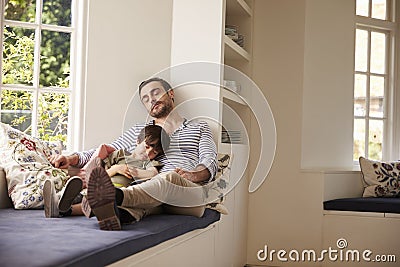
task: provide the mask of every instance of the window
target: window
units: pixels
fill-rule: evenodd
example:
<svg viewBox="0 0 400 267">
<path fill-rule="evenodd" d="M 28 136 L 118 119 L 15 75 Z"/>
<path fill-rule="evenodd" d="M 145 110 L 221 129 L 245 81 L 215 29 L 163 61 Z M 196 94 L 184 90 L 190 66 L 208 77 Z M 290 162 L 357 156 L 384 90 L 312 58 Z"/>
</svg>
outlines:
<svg viewBox="0 0 400 267">
<path fill-rule="evenodd" d="M 75 69 L 73 63 L 76 52 L 76 13 L 75 0 L 6 0 L 1 2 L 1 36 L 2 41 L 1 66 L 2 71 L 0 87 L 1 93 L 1 121 L 7 123 L 20 130 L 44 140 L 62 140 L 65 145 L 71 143 L 72 127 L 71 113 L 75 90 Z"/>
<path fill-rule="evenodd" d="M 394 86 L 393 78 L 394 74 L 394 45 L 396 30 L 396 25 L 393 21 L 394 1 L 386 0 L 356 0 L 356 25 L 355 48 L 354 105 L 354 133 L 353 143 L 354 145 L 353 158 L 356 162 L 360 156 L 376 160 L 387 159 L 391 153 L 389 150 L 394 129 L 391 123 L 393 116 L 393 108 L 394 100 L 393 98 Z"/>
</svg>

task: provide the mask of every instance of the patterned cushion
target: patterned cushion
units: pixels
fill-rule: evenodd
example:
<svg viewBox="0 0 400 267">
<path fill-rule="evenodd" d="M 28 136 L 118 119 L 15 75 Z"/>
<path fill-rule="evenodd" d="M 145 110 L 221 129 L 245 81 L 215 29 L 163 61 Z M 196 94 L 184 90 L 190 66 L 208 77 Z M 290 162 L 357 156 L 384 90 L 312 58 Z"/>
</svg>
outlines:
<svg viewBox="0 0 400 267">
<path fill-rule="evenodd" d="M 359 160 L 361 169 L 364 186 L 364 190 L 363 197 L 400 197 L 400 188 L 399 184 L 400 176 L 400 161 L 388 162 L 384 162 L 374 161 L 367 159 L 361 156 Z"/>
<path fill-rule="evenodd" d="M 211 182 L 203 186 L 203 188 L 206 199 L 210 200 L 206 207 L 207 208 L 213 209 L 223 214 L 227 215 L 228 211 L 226 207 L 222 204 L 225 196 L 228 192 L 228 188 L 230 173 L 231 155 L 227 154 L 223 154 L 219 153 L 217 157 L 218 163 L 218 170 L 216 175 L 214 181 Z"/>
<path fill-rule="evenodd" d="M 47 158 L 52 154 L 61 152 L 62 146 L 61 142 L 44 142 L 19 131 L 4 123 L 0 123 L 0 166 L 3 167 L 6 174 L 8 193 L 16 209 L 38 208 L 43 205 L 42 191 L 44 182 L 47 178 L 53 179 L 56 187 L 56 191 L 60 191 L 66 182 L 68 177 L 65 171 L 52 167 Z"/>
</svg>

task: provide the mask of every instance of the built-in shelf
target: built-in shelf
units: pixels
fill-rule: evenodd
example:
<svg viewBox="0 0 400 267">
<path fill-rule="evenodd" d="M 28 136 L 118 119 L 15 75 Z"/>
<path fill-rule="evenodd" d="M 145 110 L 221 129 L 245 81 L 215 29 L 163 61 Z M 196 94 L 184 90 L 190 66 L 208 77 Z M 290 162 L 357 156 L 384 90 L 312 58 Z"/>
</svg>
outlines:
<svg viewBox="0 0 400 267">
<path fill-rule="evenodd" d="M 221 90 L 221 94 L 222 98 L 225 98 L 235 102 L 239 104 L 247 106 L 247 103 L 236 93 L 228 89 L 224 88 Z"/>
<path fill-rule="evenodd" d="M 237 60 L 243 60 L 250 61 L 251 58 L 249 53 L 244 49 L 237 44 L 231 39 L 228 36 L 224 35 L 225 53 L 225 57 L 226 59 Z"/>
<path fill-rule="evenodd" d="M 250 6 L 243 0 L 227 0 L 226 5 L 226 12 L 230 14 L 231 15 L 241 15 L 245 14 L 248 16 L 252 16 L 252 10 Z"/>
</svg>

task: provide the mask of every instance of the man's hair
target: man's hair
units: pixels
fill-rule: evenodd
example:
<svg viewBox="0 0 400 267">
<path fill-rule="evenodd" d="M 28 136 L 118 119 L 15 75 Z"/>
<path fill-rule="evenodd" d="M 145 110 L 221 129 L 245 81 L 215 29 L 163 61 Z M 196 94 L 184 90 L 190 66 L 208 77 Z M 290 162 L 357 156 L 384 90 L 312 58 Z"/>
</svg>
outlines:
<svg viewBox="0 0 400 267">
<path fill-rule="evenodd" d="M 143 80 L 139 86 L 139 95 L 141 95 L 141 91 L 144 86 L 151 82 L 160 82 L 162 86 L 166 92 L 171 89 L 172 89 L 171 85 L 168 82 L 161 78 L 155 77 L 144 81 Z"/>
<path fill-rule="evenodd" d="M 155 142 L 154 149 L 160 155 L 164 154 L 164 153 L 169 147 L 170 143 L 170 139 L 168 135 L 162 127 L 158 125 L 146 125 L 140 132 L 137 138 L 138 143 L 145 141 L 146 143 Z"/>
</svg>

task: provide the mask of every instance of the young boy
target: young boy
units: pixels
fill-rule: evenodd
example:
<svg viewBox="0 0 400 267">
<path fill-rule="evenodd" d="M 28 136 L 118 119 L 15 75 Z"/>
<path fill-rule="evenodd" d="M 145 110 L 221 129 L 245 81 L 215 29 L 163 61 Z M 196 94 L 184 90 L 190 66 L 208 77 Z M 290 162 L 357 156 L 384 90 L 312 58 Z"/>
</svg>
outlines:
<svg viewBox="0 0 400 267">
<path fill-rule="evenodd" d="M 142 129 L 137 138 L 137 145 L 134 151 L 130 154 L 123 150 L 117 150 L 113 147 L 103 144 L 97 149 L 92 158 L 84 168 L 86 173 L 85 178 L 89 177 L 92 169 L 98 166 L 104 166 L 115 187 L 127 187 L 132 183 L 144 181 L 153 177 L 158 174 L 158 168 L 162 167 L 158 162 L 154 160 L 157 156 L 163 155 L 164 151 L 168 149 L 170 141 L 169 137 L 165 131 L 159 125 L 148 125 Z M 62 192 L 60 199 L 56 196 L 55 190 L 51 180 L 46 180 L 44 186 L 43 192 L 44 196 L 45 217 L 55 217 L 73 215 L 80 215 L 84 214 L 88 216 L 90 215 L 85 199 L 81 205 L 82 196 L 79 197 L 80 192 L 85 185 L 79 177 L 74 176 L 67 182 L 64 192 Z"/>
<path fill-rule="evenodd" d="M 110 177 L 115 187 L 127 187 L 132 183 L 144 181 L 157 175 L 160 168 L 161 164 L 154 160 L 157 156 L 164 154 L 164 149 L 167 149 L 169 145 L 169 139 L 167 135 L 161 127 L 156 125 L 147 125 L 140 133 L 137 138 L 137 145 L 132 154 L 130 154 L 122 149 L 116 150 L 112 147 L 104 144 L 100 146 L 95 154 L 103 160 L 106 171 Z"/>
</svg>

